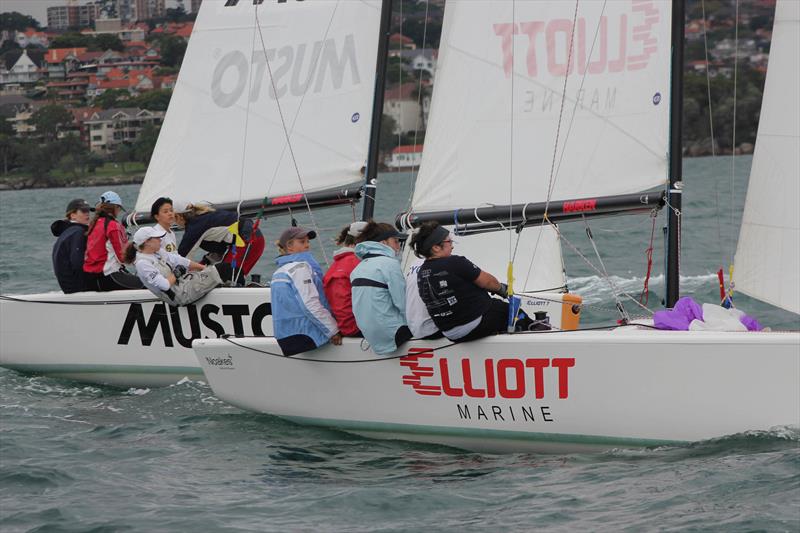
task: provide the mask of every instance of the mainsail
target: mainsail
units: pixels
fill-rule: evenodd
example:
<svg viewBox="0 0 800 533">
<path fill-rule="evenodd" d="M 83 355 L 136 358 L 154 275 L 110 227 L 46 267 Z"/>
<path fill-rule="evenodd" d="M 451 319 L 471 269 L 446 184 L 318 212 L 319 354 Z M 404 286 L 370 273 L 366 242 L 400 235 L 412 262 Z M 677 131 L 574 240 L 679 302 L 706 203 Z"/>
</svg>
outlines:
<svg viewBox="0 0 800 533">
<path fill-rule="evenodd" d="M 765 86 L 755 149 L 738 244 L 735 257 L 734 277 L 736 290 L 795 313 L 800 313 L 800 211 L 797 206 L 800 195 L 800 73 L 797 61 L 797 52 L 800 48 L 800 3 L 795 0 L 779 0 L 777 4 Z"/>
<path fill-rule="evenodd" d="M 639 0 L 579 3 L 558 1 L 447 0 L 439 62 L 423 161 L 413 200 L 415 212 L 614 195 L 639 192 L 666 183 L 669 115 L 670 3 L 663 1 Z M 520 243 L 504 234 L 473 236 L 459 239 L 458 253 L 474 257 L 484 269 L 503 275 L 510 255 L 516 257 L 518 289 L 538 290 L 561 286 L 564 282 L 559 243 L 551 228 L 523 230 Z M 535 255 L 532 277 L 523 275 Z"/>
<path fill-rule="evenodd" d="M 347 1 L 317 0 L 257 3 L 214 0 L 203 2 L 159 138 L 136 204 L 136 211 L 148 211 L 152 201 L 160 196 L 175 196 L 191 201 L 230 203 L 303 192 L 315 192 L 361 181 L 361 170 L 366 159 L 375 74 L 374 70 L 380 12 L 380 0 Z"/>
</svg>

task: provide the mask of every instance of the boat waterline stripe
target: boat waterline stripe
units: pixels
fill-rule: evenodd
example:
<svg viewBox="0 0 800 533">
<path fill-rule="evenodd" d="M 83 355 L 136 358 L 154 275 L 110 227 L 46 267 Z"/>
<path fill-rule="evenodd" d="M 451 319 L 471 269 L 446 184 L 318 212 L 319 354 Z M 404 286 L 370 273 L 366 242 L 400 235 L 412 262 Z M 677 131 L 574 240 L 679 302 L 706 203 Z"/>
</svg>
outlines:
<svg viewBox="0 0 800 533">
<path fill-rule="evenodd" d="M 16 371 L 25 373 L 48 374 L 99 374 L 103 373 L 110 374 L 172 374 L 184 376 L 196 375 L 200 376 L 205 375 L 200 367 L 166 366 L 111 365 L 75 364 L 16 364 L 2 363 L 0 366 Z"/>
<path fill-rule="evenodd" d="M 661 439 L 556 433 L 530 432 L 476 428 L 446 427 L 409 424 L 344 420 L 278 415 L 282 418 L 304 425 L 312 425 L 344 430 L 395 433 L 402 433 L 414 435 L 430 435 L 473 438 L 488 438 L 519 441 L 564 443 L 613 447 L 645 447 L 686 445 L 689 441 Z"/>
</svg>

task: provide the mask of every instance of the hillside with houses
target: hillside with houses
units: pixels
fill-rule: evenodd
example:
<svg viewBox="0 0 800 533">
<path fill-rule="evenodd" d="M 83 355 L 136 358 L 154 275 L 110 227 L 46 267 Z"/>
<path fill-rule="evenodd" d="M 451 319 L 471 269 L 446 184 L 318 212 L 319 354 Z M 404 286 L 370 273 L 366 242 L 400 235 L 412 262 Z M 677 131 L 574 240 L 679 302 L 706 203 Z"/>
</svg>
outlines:
<svg viewBox="0 0 800 533">
<path fill-rule="evenodd" d="M 46 27 L 31 17 L 13 12 L 0 14 L 0 187 L 60 186 L 91 182 L 123 182 L 140 180 L 149 162 L 177 77 L 201 0 L 179 1 L 177 7 L 167 8 L 164 0 L 99 0 L 78 4 L 64 0 L 64 5 L 48 8 Z M 736 0 L 705 0 L 705 16 L 701 0 L 690 0 L 687 7 L 685 79 L 685 149 L 688 155 L 703 155 L 711 153 L 749 152 L 753 148 L 768 57 L 775 0 L 754 0 L 740 3 L 737 26 Z M 444 0 L 395 0 L 380 145 L 388 168 L 399 169 L 419 166 L 435 77 Z M 732 146 L 734 100 L 736 104 L 736 146 Z M 714 124 L 714 143 L 710 131 L 711 117 Z"/>
</svg>

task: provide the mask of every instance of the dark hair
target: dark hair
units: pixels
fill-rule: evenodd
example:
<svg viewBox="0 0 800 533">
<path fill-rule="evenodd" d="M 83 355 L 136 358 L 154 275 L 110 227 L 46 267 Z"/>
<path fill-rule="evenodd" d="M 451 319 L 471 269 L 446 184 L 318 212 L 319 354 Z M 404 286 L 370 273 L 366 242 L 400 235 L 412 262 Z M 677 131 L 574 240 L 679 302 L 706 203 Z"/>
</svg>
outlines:
<svg viewBox="0 0 800 533">
<path fill-rule="evenodd" d="M 135 261 L 137 250 L 134 243 L 131 240 L 126 246 L 123 252 L 124 263 L 131 264 Z"/>
<path fill-rule="evenodd" d="M 150 213 L 152 217 L 155 217 L 158 213 L 160 209 L 164 204 L 168 204 L 172 205 L 173 201 L 167 197 L 160 197 L 156 200 L 155 200 L 151 207 Z"/>
<path fill-rule="evenodd" d="M 423 223 L 420 227 L 412 236 L 410 240 L 410 245 L 414 251 L 415 255 L 418 257 L 430 258 L 433 245 L 439 244 L 442 242 L 427 243 L 430 245 L 424 246 L 427 239 L 442 230 L 438 229 L 443 227 L 437 222 L 433 221 Z M 442 240 L 446 239 L 446 233 Z"/>
<path fill-rule="evenodd" d="M 104 202 L 97 204 L 95 213 L 86 232 L 86 236 L 90 234 L 99 220 L 102 218 L 106 218 L 115 219 L 115 212 L 117 208 L 121 208 L 118 205 Z"/>
<path fill-rule="evenodd" d="M 349 234 L 350 229 L 350 225 L 347 225 L 341 230 L 340 234 L 336 237 L 335 242 L 338 246 L 352 246 L 356 244 L 356 238 Z"/>
<path fill-rule="evenodd" d="M 387 232 L 396 231 L 394 225 L 387 223 L 381 223 L 370 220 L 361 232 L 359 236 L 356 240 L 357 243 L 368 241 L 374 241 L 376 237 Z"/>
</svg>

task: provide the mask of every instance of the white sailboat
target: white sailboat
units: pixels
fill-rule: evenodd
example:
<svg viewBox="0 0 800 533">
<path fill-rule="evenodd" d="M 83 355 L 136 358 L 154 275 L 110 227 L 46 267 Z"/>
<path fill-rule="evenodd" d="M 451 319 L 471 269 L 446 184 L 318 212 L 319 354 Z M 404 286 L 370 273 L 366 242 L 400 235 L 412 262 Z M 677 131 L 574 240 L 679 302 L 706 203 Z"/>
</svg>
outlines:
<svg viewBox="0 0 800 533">
<path fill-rule="evenodd" d="M 411 340 L 393 357 L 379 357 L 356 339 L 287 359 L 273 338 L 199 339 L 193 347 L 216 396 L 233 405 L 307 424 L 332 427 L 368 436 L 439 443 L 480 451 L 574 451 L 680 443 L 800 423 L 800 332 L 659 331 L 636 325 L 596 331 L 562 331 L 501 335 L 463 344 Z M 464 218 L 484 225 L 485 204 L 513 204 L 510 197 L 552 204 L 549 220 L 599 208 L 592 195 L 638 194 L 667 180 L 670 5 L 664 1 L 586 2 L 575 13 L 574 3 L 447 0 L 436 83 L 422 166 L 410 213 L 400 218 L 411 225 L 428 216 L 450 213 L 450 224 L 463 226 Z M 786 204 L 763 215 L 764 187 L 797 192 L 800 177 L 799 82 L 794 52 L 800 47 L 798 2 L 779 0 L 761 123 L 736 266 L 737 287 L 795 313 L 800 300 L 797 267 L 798 213 L 788 205 L 797 195 L 784 194 Z M 541 230 L 523 229 L 518 247 L 510 231 L 459 237 L 458 251 L 503 280 L 507 260 L 515 261 L 517 290 L 530 291 L 562 286 L 563 278 L 554 230 L 546 225 Z M 507 207 L 512 225 L 526 222 L 529 212 Z M 766 219 L 772 227 L 764 230 L 780 247 L 755 232 Z M 575 32 L 572 60 L 568 54 L 573 27 Z"/>
<path fill-rule="evenodd" d="M 380 2 L 367 0 L 356 2 L 274 2 L 266 3 L 207 1 L 202 5 L 150 166 L 129 221 L 136 223 L 157 197 L 164 196 L 244 211 L 272 213 L 294 206 L 325 205 L 356 197 L 363 180 L 361 169 L 366 159 L 373 97 Z M 191 348 L 191 339 L 229 334 L 268 335 L 272 332 L 268 288 L 220 288 L 191 306 L 178 309 L 167 307 L 146 290 L 103 293 L 1 295 L 0 300 L 0 367 L 96 383 L 141 387 L 174 383 L 185 376 L 203 376 Z"/>
</svg>

